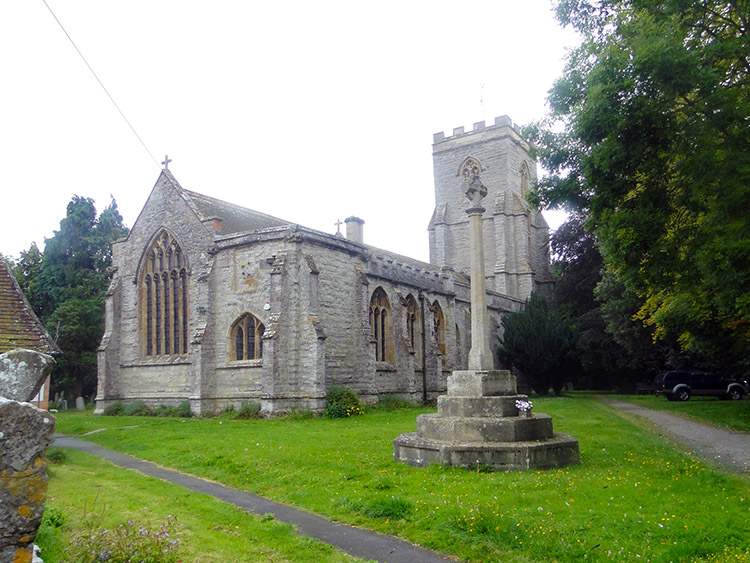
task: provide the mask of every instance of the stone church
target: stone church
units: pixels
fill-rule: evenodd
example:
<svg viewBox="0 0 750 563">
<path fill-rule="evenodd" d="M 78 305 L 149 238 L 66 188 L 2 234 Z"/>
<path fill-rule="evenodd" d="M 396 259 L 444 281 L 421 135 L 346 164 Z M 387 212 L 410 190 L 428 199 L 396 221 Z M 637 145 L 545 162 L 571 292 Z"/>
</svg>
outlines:
<svg viewBox="0 0 750 563">
<path fill-rule="evenodd" d="M 429 400 L 446 391 L 446 377 L 455 369 L 466 369 L 471 336 L 468 234 L 464 182 L 477 174 L 489 192 L 483 217 L 486 278 L 494 354 L 503 313 L 519 310 L 533 289 L 542 290 L 550 283 L 548 227 L 540 212 L 529 207 L 523 196 L 536 177 L 536 164 L 529 154 L 529 146 L 508 117 L 499 117 L 491 126 L 479 121 L 470 132 L 458 127 L 451 136 L 434 134 L 435 211 L 429 225 L 430 264 L 365 244 L 362 218 L 346 219 L 346 236 L 321 232 L 183 188 L 166 167 L 161 173 L 128 237 L 113 244 L 113 279 L 107 294 L 105 331 L 98 354 L 97 413 L 116 401 L 144 400 L 147 404 L 175 404 L 189 400 L 194 413 L 210 413 L 251 401 L 259 402 L 265 413 L 324 408 L 326 389 L 335 384 L 353 388 L 364 401 L 377 401 L 380 396 L 392 395 L 411 400 Z"/>
</svg>

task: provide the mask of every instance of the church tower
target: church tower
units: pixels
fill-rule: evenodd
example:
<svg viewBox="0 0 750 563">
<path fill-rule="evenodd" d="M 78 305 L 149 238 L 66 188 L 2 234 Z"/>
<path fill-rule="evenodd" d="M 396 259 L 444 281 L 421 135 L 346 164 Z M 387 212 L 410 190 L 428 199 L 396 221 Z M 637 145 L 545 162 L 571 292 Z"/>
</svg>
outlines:
<svg viewBox="0 0 750 563">
<path fill-rule="evenodd" d="M 465 210 L 468 203 L 465 199 L 465 183 L 477 175 L 488 191 L 483 219 L 485 270 L 487 289 L 522 300 L 527 299 L 533 289 L 544 291 L 550 282 L 549 258 L 549 228 L 540 211 L 532 208 L 525 200 L 526 193 L 536 178 L 536 163 L 529 154 L 529 146 L 508 116 L 495 118 L 495 124 L 487 127 L 484 121 L 475 123 L 471 132 L 465 132 L 463 127 L 455 128 L 452 136 L 446 138 L 443 132 L 434 134 L 433 154 L 436 206 L 428 228 L 430 245 L 430 262 L 435 265 L 446 266 L 469 275 L 469 222 Z"/>
</svg>

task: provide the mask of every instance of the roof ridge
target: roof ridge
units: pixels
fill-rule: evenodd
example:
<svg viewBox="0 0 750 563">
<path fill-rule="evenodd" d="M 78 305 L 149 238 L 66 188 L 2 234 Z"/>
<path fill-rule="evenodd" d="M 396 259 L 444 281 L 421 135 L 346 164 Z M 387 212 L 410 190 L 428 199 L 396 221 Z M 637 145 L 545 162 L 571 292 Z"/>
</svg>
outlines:
<svg viewBox="0 0 750 563">
<path fill-rule="evenodd" d="M 227 206 L 239 210 L 248 212 L 268 218 L 282 223 L 293 224 L 293 222 L 282 219 L 257 210 L 253 209 L 234 203 L 201 193 L 186 189 L 180 186 L 179 188 L 186 196 L 200 198 L 223 206 Z"/>
</svg>

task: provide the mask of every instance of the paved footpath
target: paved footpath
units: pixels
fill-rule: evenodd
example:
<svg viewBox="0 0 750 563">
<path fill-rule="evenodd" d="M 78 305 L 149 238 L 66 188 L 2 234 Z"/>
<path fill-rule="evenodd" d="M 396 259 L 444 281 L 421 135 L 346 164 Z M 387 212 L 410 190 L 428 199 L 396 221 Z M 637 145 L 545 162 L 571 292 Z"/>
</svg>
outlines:
<svg viewBox="0 0 750 563">
<path fill-rule="evenodd" d="M 300 534 L 323 541 L 355 557 L 389 563 L 435 563 L 455 560 L 409 543 L 401 539 L 372 531 L 336 523 L 310 513 L 248 493 L 173 470 L 98 446 L 98 445 L 68 436 L 56 435 L 54 446 L 78 449 L 104 458 L 117 465 L 177 484 L 193 491 L 210 495 L 243 509 L 260 515 L 270 513 L 274 514 L 276 519 L 296 526 Z"/>
<path fill-rule="evenodd" d="M 701 422 L 664 412 L 653 410 L 629 403 L 612 399 L 602 398 L 601 400 L 618 409 L 648 419 L 662 431 L 673 439 L 690 447 L 703 456 L 718 463 L 723 468 L 731 472 L 750 473 L 750 433 L 741 432 Z"/>
</svg>

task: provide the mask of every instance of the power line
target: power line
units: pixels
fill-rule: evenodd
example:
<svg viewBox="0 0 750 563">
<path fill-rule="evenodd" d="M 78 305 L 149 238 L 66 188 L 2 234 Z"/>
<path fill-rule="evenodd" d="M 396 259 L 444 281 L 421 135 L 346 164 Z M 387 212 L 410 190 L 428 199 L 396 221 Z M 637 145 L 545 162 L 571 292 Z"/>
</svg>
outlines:
<svg viewBox="0 0 750 563">
<path fill-rule="evenodd" d="M 49 5 L 46 0 L 42 0 L 54 18 L 81 58 L 112 103 L 152 160 L 158 167 L 160 166 L 158 161 L 153 155 L 118 105 L 108 91 L 82 53 L 66 30 Z"/>
</svg>

